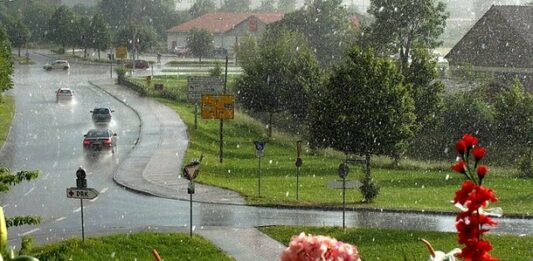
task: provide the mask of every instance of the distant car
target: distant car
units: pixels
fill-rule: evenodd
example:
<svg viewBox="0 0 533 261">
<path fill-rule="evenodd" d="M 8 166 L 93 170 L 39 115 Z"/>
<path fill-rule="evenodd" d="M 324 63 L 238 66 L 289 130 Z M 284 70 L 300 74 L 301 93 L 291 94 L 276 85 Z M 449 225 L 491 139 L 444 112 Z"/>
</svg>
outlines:
<svg viewBox="0 0 533 261">
<path fill-rule="evenodd" d="M 213 51 L 213 55 L 217 57 L 220 57 L 228 55 L 228 52 L 226 48 L 220 47 L 215 47 Z"/>
<path fill-rule="evenodd" d="M 72 99 L 74 95 L 74 92 L 69 88 L 59 88 L 56 92 L 56 100 L 67 99 Z"/>
<path fill-rule="evenodd" d="M 112 131 L 113 130 L 107 129 L 91 129 L 84 135 L 83 144 L 84 152 L 88 152 L 90 151 L 94 152 L 99 151 L 110 151 L 114 154 L 116 152 L 117 140 L 117 134 Z"/>
<path fill-rule="evenodd" d="M 108 123 L 110 122 L 112 118 L 112 114 L 114 111 L 109 108 L 103 107 L 98 108 L 98 107 L 90 111 L 92 114 L 92 120 L 96 123 Z"/>
<path fill-rule="evenodd" d="M 179 57 L 185 57 L 190 55 L 191 53 L 189 49 L 187 47 L 177 46 L 178 47 L 174 47 L 171 51 L 174 55 L 175 54 Z"/>
<path fill-rule="evenodd" d="M 45 64 L 43 67 L 43 69 L 47 70 L 58 69 L 68 70 L 70 67 L 68 61 L 64 60 L 57 60 L 50 63 Z"/>
<path fill-rule="evenodd" d="M 149 68 L 149 63 L 147 61 L 143 60 L 135 60 L 135 69 L 145 69 Z M 131 62 L 126 63 L 125 66 L 127 68 L 133 68 L 133 62 L 129 61 Z"/>
</svg>

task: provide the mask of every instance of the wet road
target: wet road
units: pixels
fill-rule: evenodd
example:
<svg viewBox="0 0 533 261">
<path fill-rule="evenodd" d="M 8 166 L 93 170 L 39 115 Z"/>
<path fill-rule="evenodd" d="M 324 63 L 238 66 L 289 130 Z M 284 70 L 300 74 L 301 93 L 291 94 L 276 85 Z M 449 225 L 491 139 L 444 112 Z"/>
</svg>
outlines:
<svg viewBox="0 0 533 261">
<path fill-rule="evenodd" d="M 75 170 L 82 164 L 88 171 L 88 186 L 98 188 L 101 194 L 97 199 L 84 202 L 86 230 L 89 234 L 117 230 L 126 231 L 149 227 L 167 228 L 187 230 L 189 219 L 189 203 L 185 201 L 163 199 L 134 193 L 117 186 L 112 180 L 112 173 L 128 155 L 136 141 L 139 131 L 139 120 L 131 109 L 87 83 L 87 81 L 109 77 L 109 66 L 72 64 L 70 71 L 44 71 L 41 66 L 49 59 L 38 55 L 31 55 L 37 63 L 31 66 L 16 66 L 15 88 L 9 92 L 16 96 L 16 115 L 11 133 L 5 146 L 0 153 L 0 163 L 15 170 L 38 169 L 42 172 L 40 179 L 13 187 L 12 192 L 0 194 L 0 198 L 7 216 L 22 215 L 40 215 L 44 222 L 38 226 L 26 226 L 10 229 L 10 240 L 18 240 L 21 236 L 29 234 L 37 237 L 40 241 L 55 240 L 67 235 L 80 233 L 80 201 L 66 198 L 65 188 L 75 186 Z M 336 211 L 302 210 L 261 208 L 244 206 L 194 203 L 194 222 L 196 230 L 212 227 L 248 227 L 268 225 L 342 225 L 342 212 Z M 454 231 L 454 217 L 447 216 L 378 212 L 349 211 L 347 216 L 347 226 L 378 227 L 442 231 Z M 119 153 L 115 156 L 108 154 L 95 157 L 84 157 L 81 142 L 86 131 L 93 127 L 89 111 L 96 106 L 109 106 L 115 110 L 111 126 L 119 135 Z M 533 235 L 533 220 L 500 219 L 500 224 L 494 232 L 511 233 L 521 235 Z M 56 102 L 54 91 L 63 86 L 73 88 L 76 96 L 72 102 Z"/>
</svg>

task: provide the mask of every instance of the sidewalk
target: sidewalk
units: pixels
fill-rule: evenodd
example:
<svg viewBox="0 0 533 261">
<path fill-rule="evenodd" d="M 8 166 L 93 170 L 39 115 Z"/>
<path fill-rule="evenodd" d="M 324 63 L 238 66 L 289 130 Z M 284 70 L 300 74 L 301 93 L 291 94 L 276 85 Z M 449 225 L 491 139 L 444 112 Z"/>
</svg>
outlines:
<svg viewBox="0 0 533 261">
<path fill-rule="evenodd" d="M 188 180 L 177 176 L 181 171 L 184 154 L 188 145 L 186 126 L 174 111 L 158 102 L 141 97 L 135 92 L 115 84 L 112 79 L 105 80 L 91 81 L 90 84 L 104 91 L 134 110 L 140 119 L 140 136 L 133 150 L 125 161 L 121 163 L 113 178 L 115 182 L 132 190 L 160 197 L 183 200 L 188 200 L 187 188 Z M 195 232 L 214 243 L 223 251 L 238 261 L 267 261 L 278 260 L 281 253 L 285 246 L 253 228 L 210 227 L 206 227 Z M 203 202 L 233 204 L 245 204 L 244 200 L 238 193 L 206 185 L 196 184 L 195 202 Z"/>
</svg>

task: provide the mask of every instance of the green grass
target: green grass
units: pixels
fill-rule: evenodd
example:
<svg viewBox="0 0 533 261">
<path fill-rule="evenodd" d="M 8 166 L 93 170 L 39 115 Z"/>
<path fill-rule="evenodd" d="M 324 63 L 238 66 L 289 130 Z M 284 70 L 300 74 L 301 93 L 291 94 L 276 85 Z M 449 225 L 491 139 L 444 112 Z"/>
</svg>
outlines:
<svg viewBox="0 0 533 261">
<path fill-rule="evenodd" d="M 229 189 L 240 192 L 250 204 L 305 206 L 319 206 L 340 207 L 342 200 L 341 190 L 330 189 L 326 187 L 327 181 L 338 180 L 337 171 L 339 163 L 344 157 L 341 153 L 331 150 L 322 150 L 314 152 L 305 147 L 302 155 L 303 163 L 300 176 L 300 200 L 296 201 L 295 141 L 300 138 L 294 135 L 276 132 L 267 143 L 264 156 L 262 160 L 261 197 L 257 195 L 258 158 L 256 158 L 253 141 L 260 138 L 265 138 L 266 130 L 263 124 L 244 114 L 237 112 L 234 120 L 226 120 L 224 124 L 224 164 L 219 164 L 219 121 L 198 119 L 199 125 L 197 130 L 193 129 L 194 119 L 194 106 L 162 100 L 177 112 L 188 126 L 189 148 L 186 154 L 186 161 L 204 155 L 201 171 L 197 181 Z M 390 160 L 382 157 L 373 157 L 372 168 L 372 175 L 380 188 L 380 193 L 373 203 L 363 203 L 359 190 L 349 190 L 346 198 L 348 207 L 406 210 L 456 212 L 450 201 L 463 180 L 462 176 L 449 170 L 452 161 L 431 163 L 427 162 L 405 161 L 400 169 L 392 168 Z M 516 171 L 493 167 L 484 183 L 495 190 L 500 201 L 490 206 L 501 206 L 506 214 L 530 215 L 533 208 L 533 179 L 516 178 Z M 362 168 L 352 165 L 347 179 L 358 180 L 362 178 Z"/>
<path fill-rule="evenodd" d="M 13 118 L 14 114 L 14 101 L 13 97 L 9 96 L 1 96 L 0 99 L 0 149 L 4 143 L 5 142 L 11 126 L 11 122 Z"/>
<path fill-rule="evenodd" d="M 214 66 L 216 62 L 219 62 L 222 67 L 225 63 L 225 59 L 203 59 L 201 64 L 197 58 L 192 60 L 191 59 L 185 60 L 174 60 L 166 63 L 167 66 L 172 66 L 174 67 L 186 65 L 203 66 Z M 231 58 L 228 62 L 229 65 L 233 65 L 234 62 Z"/>
<path fill-rule="evenodd" d="M 450 233 L 417 231 L 362 228 L 348 228 L 345 233 L 342 228 L 336 227 L 294 227 L 276 226 L 274 227 L 263 227 L 259 229 L 276 240 L 287 245 L 293 235 L 297 235 L 303 232 L 309 233 L 315 235 L 325 235 L 333 237 L 339 240 L 356 246 L 363 260 L 383 260 L 392 261 L 397 260 L 401 261 L 406 260 L 428 260 L 429 254 L 425 246 L 421 243 L 420 238 L 424 238 L 430 242 L 436 250 L 447 252 L 455 248 L 462 248 L 457 243 L 457 233 Z M 490 253 L 501 260 L 518 260 L 529 261 L 533 256 L 533 236 L 523 237 L 507 235 L 488 235 L 484 237 L 491 242 L 494 248 Z"/>
<path fill-rule="evenodd" d="M 177 233 L 154 233 L 145 232 L 141 233 L 126 235 L 117 235 L 86 239 L 84 243 L 79 239 L 71 239 L 57 243 L 36 248 L 31 251 L 33 255 L 41 260 L 86 260 L 90 261 L 95 260 L 154 260 L 151 253 L 152 249 L 156 249 L 160 256 L 164 260 L 233 260 L 226 255 L 212 244 L 199 236 L 195 236 L 191 239 L 188 235 Z"/>
<path fill-rule="evenodd" d="M 14 62 L 15 62 L 22 65 L 27 65 L 34 64 L 36 63 L 32 60 L 23 56 L 13 55 L 13 58 Z"/>
</svg>

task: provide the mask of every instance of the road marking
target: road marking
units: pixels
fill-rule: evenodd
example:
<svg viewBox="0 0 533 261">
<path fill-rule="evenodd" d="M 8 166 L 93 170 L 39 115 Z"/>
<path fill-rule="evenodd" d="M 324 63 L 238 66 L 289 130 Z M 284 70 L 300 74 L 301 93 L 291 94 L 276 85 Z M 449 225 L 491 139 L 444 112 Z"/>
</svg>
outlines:
<svg viewBox="0 0 533 261">
<path fill-rule="evenodd" d="M 73 213 L 76 213 L 81 211 L 81 207 L 79 208 L 78 208 L 74 210 L 73 209 Z"/>
<path fill-rule="evenodd" d="M 97 196 L 97 197 L 88 201 L 92 202 L 94 202 L 100 197 Z"/>
<path fill-rule="evenodd" d="M 66 219 L 66 217 L 61 217 L 57 219 L 56 218 L 55 222 L 58 222 Z"/>
<path fill-rule="evenodd" d="M 100 192 L 101 194 L 105 193 L 108 189 L 108 187 L 103 188 Z"/>
<path fill-rule="evenodd" d="M 29 191 L 24 194 L 24 196 L 26 196 L 32 192 L 35 188 L 36 187 L 32 187 Z"/>
<path fill-rule="evenodd" d="M 6 208 L 11 204 L 8 203 L 6 204 L 1 207 Z"/>
<path fill-rule="evenodd" d="M 36 228 L 31 230 L 21 234 L 23 236 L 25 236 L 38 231 L 40 230 L 40 228 Z"/>
</svg>

